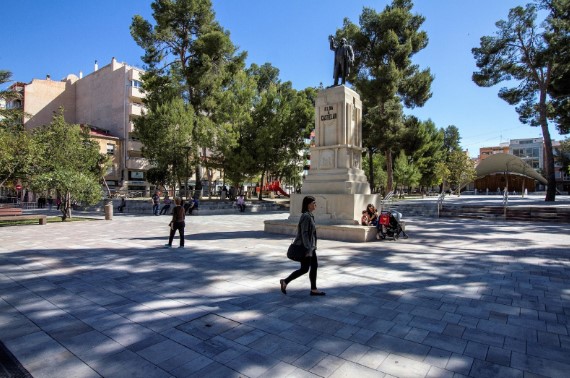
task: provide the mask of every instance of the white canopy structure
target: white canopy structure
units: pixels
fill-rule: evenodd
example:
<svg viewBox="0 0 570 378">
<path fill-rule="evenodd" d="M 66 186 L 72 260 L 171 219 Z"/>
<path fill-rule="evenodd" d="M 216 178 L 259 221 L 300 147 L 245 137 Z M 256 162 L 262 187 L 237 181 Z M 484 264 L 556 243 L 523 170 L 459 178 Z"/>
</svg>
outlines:
<svg viewBox="0 0 570 378">
<path fill-rule="evenodd" d="M 483 160 L 476 166 L 477 177 L 480 178 L 495 173 L 502 173 L 519 174 L 536 180 L 545 185 L 547 185 L 547 180 L 533 168 L 526 163 L 519 157 L 509 154 L 499 153 L 501 154 L 494 154 Z"/>
</svg>

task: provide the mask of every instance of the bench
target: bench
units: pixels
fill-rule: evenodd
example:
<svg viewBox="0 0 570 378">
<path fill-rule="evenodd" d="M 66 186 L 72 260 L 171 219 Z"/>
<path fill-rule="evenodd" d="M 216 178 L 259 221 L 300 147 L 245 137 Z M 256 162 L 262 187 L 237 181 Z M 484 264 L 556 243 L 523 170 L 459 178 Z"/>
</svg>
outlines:
<svg viewBox="0 0 570 378">
<path fill-rule="evenodd" d="M 46 215 L 39 214 L 29 215 L 23 215 L 21 208 L 11 207 L 0 207 L 0 221 L 12 221 L 29 220 L 33 220 L 38 219 L 41 226 L 47 224 L 47 219 Z"/>
</svg>

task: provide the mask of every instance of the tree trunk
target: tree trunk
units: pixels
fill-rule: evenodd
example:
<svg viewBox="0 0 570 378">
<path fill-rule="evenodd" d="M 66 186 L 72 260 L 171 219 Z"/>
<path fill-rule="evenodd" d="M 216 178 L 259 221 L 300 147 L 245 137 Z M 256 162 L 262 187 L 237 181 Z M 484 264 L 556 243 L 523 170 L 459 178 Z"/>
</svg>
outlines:
<svg viewBox="0 0 570 378">
<path fill-rule="evenodd" d="M 261 202 L 262 199 L 263 185 L 265 177 L 265 168 L 262 173 L 259 191 L 259 195 L 258 198 Z"/>
<path fill-rule="evenodd" d="M 555 201 L 556 191 L 556 184 L 554 164 L 554 159 L 552 147 L 552 142 L 548 126 L 546 100 L 546 89 L 542 89 L 540 94 L 539 105 L 539 118 L 545 145 L 545 157 L 546 159 L 545 170 L 547 182 L 547 187 L 545 201 Z"/>
<path fill-rule="evenodd" d="M 69 191 L 65 195 L 61 205 L 60 210 L 62 213 L 62 221 L 64 221 L 68 218 L 71 218 L 71 196 Z"/>
<path fill-rule="evenodd" d="M 392 153 L 391 149 L 387 149 L 385 154 L 386 158 L 386 164 L 387 182 L 387 186 L 386 190 L 388 193 L 393 190 L 393 176 L 392 157 Z"/>
<path fill-rule="evenodd" d="M 547 182 L 547 187 L 545 201 L 555 201 L 556 191 L 556 183 L 554 163 L 554 158 L 552 148 L 552 142 L 549 131 L 548 126 L 545 121 L 545 124 L 541 124 L 545 147 L 545 170 Z"/>
</svg>

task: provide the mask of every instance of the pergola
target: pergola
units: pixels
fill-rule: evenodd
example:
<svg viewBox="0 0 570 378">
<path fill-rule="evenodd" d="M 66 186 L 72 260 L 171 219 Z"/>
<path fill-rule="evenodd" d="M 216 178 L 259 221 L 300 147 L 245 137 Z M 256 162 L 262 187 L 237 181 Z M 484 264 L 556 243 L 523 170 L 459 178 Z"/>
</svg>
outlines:
<svg viewBox="0 0 570 378">
<path fill-rule="evenodd" d="M 500 153 L 490 156 L 479 163 L 476 168 L 477 178 L 481 178 L 494 173 L 517 174 L 525 176 L 536 180 L 545 185 L 547 185 L 547 180 L 533 168 L 518 157 L 510 154 Z"/>
</svg>

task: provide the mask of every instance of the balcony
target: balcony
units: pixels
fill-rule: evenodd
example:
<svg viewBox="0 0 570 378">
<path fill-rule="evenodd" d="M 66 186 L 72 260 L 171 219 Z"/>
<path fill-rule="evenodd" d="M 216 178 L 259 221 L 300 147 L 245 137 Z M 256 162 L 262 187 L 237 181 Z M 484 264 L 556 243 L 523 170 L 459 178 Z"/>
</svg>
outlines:
<svg viewBox="0 0 570 378">
<path fill-rule="evenodd" d="M 128 124 L 128 128 L 127 132 L 130 133 L 136 132 L 135 131 L 135 125 L 133 121 L 129 121 Z"/>
<path fill-rule="evenodd" d="M 142 142 L 138 141 L 131 140 L 127 141 L 127 151 L 142 151 Z"/>
<path fill-rule="evenodd" d="M 129 80 L 135 80 L 140 81 L 141 79 L 141 71 L 136 69 L 133 69 L 129 71 Z"/>
<path fill-rule="evenodd" d="M 128 157 L 126 163 L 126 165 L 127 169 L 134 170 L 147 170 L 151 166 L 146 158 L 136 157 Z"/>
<path fill-rule="evenodd" d="M 141 88 L 133 87 L 135 86 L 130 86 L 129 89 L 129 97 L 132 98 L 141 99 L 145 97 L 145 95 Z"/>
<path fill-rule="evenodd" d="M 143 114 L 143 110 L 144 106 L 140 104 L 135 103 L 131 103 L 130 105 L 129 103 L 129 115 L 136 116 L 140 116 Z"/>
</svg>

